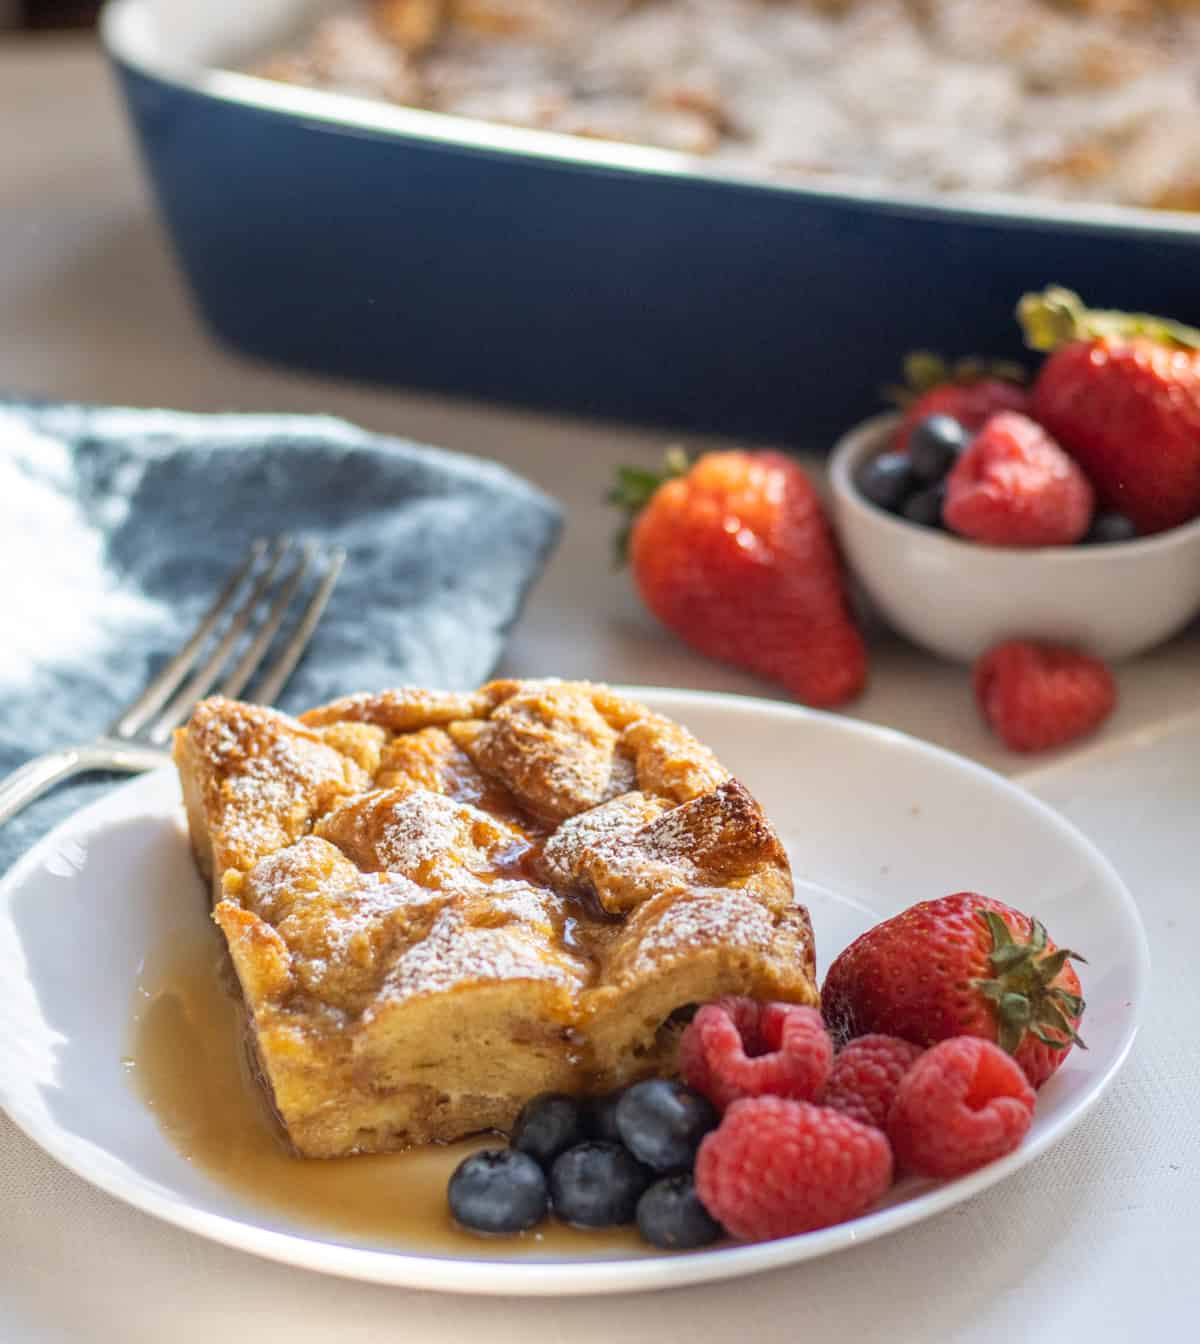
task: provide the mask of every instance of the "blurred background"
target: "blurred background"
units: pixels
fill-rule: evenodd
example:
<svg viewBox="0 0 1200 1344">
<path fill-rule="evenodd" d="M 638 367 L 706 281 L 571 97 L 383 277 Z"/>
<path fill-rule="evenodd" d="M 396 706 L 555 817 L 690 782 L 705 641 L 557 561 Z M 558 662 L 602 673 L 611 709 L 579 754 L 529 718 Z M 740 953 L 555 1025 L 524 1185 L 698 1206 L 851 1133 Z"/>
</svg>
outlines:
<svg viewBox="0 0 1200 1344">
<path fill-rule="evenodd" d="M 0 38 L 7 32 L 21 30 L 80 28 L 93 26 L 102 0 L 0 0 Z"/>
</svg>

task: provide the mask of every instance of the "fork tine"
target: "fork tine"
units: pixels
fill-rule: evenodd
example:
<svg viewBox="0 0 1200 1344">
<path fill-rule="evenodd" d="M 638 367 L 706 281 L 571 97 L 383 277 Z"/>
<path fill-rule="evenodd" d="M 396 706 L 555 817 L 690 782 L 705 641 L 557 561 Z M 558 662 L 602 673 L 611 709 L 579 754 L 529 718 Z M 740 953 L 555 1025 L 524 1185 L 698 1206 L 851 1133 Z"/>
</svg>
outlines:
<svg viewBox="0 0 1200 1344">
<path fill-rule="evenodd" d="M 275 540 L 265 569 L 234 615 L 216 646 L 202 664 L 168 702 L 151 727 L 148 736 L 151 742 L 163 743 L 169 738 L 171 730 L 181 722 L 202 697 L 210 692 L 237 641 L 252 620 L 259 605 L 270 589 L 284 555 L 291 544 L 290 538 L 284 536 Z"/>
<path fill-rule="evenodd" d="M 325 571 L 294 632 L 276 660 L 264 675 L 253 698 L 258 703 L 271 704 L 276 700 L 306 648 L 337 582 L 346 557 L 345 550 L 336 546 L 329 554 Z"/>
<path fill-rule="evenodd" d="M 287 579 L 282 585 L 265 622 L 219 690 L 219 694 L 232 698 L 239 694 L 260 664 L 274 636 L 282 624 L 288 609 L 316 553 L 315 545 L 311 542 L 304 545 L 298 562 Z"/>
<path fill-rule="evenodd" d="M 256 567 L 266 549 L 266 541 L 259 539 L 251 544 L 242 563 L 229 578 L 185 644 L 175 656 L 171 658 L 135 701 L 124 710 L 108 729 L 108 735 L 123 738 L 131 736 L 159 710 L 183 680 L 195 662 L 201 648 L 213 631 L 245 579 Z"/>
</svg>

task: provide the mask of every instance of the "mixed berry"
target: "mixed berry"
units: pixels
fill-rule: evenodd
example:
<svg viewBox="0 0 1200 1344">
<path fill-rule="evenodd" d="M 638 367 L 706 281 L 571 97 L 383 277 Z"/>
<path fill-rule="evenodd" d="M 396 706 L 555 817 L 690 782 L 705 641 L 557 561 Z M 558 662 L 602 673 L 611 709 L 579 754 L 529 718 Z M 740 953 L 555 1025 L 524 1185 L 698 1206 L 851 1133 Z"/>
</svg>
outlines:
<svg viewBox="0 0 1200 1344">
<path fill-rule="evenodd" d="M 705 1097 L 675 1080 L 650 1079 L 600 1098 L 578 1099 L 559 1093 L 545 1093 L 526 1103 L 513 1129 L 508 1148 L 486 1150 L 465 1158 L 452 1176 L 448 1190 L 450 1212 L 460 1226 L 480 1233 L 513 1233 L 530 1230 L 552 1213 L 564 1224 L 585 1228 L 619 1227 L 636 1223 L 645 1241 L 664 1249 L 694 1249 L 719 1239 L 724 1233 L 697 1197 L 691 1170 L 702 1138 L 717 1125 L 720 1116 Z"/>
<path fill-rule="evenodd" d="M 1029 416 L 1012 410 L 996 412 L 973 434 L 945 413 L 938 413 L 916 423 L 907 434 L 908 451 L 889 449 L 863 462 L 855 479 L 860 493 L 874 505 L 920 526 L 946 530 L 965 539 L 995 546 L 1030 547 L 1112 543 L 1136 539 L 1138 531 L 1123 514 L 1096 508 L 1094 489 L 1079 465 Z"/>
<path fill-rule="evenodd" d="M 897 394 L 905 410 L 889 448 L 861 465 L 855 482 L 863 496 L 878 507 L 922 526 L 943 528 L 962 537 L 995 546 L 1106 545 L 1124 542 L 1180 525 L 1200 515 L 1200 332 L 1163 318 L 1087 309 L 1077 295 L 1058 287 L 1023 297 L 1017 311 L 1030 348 L 1048 354 L 1029 390 L 1014 381 L 1021 371 L 970 363 L 951 369 L 923 354 L 909 360 L 910 389 Z"/>
<path fill-rule="evenodd" d="M 1127 515 L 1096 508 L 1096 491 L 1078 463 L 1055 442 L 1038 422 L 1016 410 L 1002 410 L 991 415 L 974 435 L 943 411 L 900 427 L 906 450 L 890 449 L 866 461 L 857 473 L 857 487 L 870 502 L 921 526 L 945 529 L 962 537 L 992 546 L 1029 547 L 1118 543 L 1137 539 L 1137 528 Z M 1012 751 L 1033 752 L 1061 747 L 1094 731 L 1113 712 L 1117 697 L 1115 680 L 1104 662 L 1072 647 L 1011 639 L 984 652 L 973 668 L 973 687 L 985 723 Z"/>
<path fill-rule="evenodd" d="M 506 1147 L 475 1153 L 458 1167 L 448 1189 L 451 1213 L 464 1229 L 490 1234 L 526 1232 L 551 1214 L 568 1225 L 593 1229 L 636 1224 L 645 1242 L 666 1250 L 698 1249 L 730 1236 L 747 1242 L 796 1235 L 859 1217 L 878 1205 L 900 1175 L 950 1180 L 1013 1152 L 1031 1126 L 1038 1087 L 1058 1069 L 1075 1043 L 1084 1005 L 1071 951 L 1056 946 L 1040 922 L 996 900 L 964 892 L 917 905 L 869 930 L 834 959 L 822 990 L 822 1009 L 728 997 L 700 1007 L 681 1037 L 678 1063 L 683 1080 L 650 1079 L 598 1100 L 545 1093 L 525 1105 Z"/>
<path fill-rule="evenodd" d="M 912 436 L 917 425 L 936 414 L 957 422 L 969 436 L 980 430 L 992 415 L 1005 411 L 1028 413 L 1029 393 L 1024 385 L 1025 371 L 1021 366 L 1005 363 L 987 363 L 972 359 L 962 360 L 952 366 L 929 352 L 915 352 L 904 361 L 905 387 L 892 390 L 891 397 L 902 407 L 902 418 L 895 435 L 894 448 L 902 454 L 910 453 Z"/>
<path fill-rule="evenodd" d="M 1148 315 L 1088 310 L 1076 294 L 1052 287 L 1021 299 L 1017 312 L 1029 348 L 1047 356 L 1029 386 L 1027 369 L 1009 363 L 963 360 L 952 366 L 924 352 L 905 361 L 906 386 L 891 393 L 903 410 L 890 443 L 856 470 L 856 489 L 875 506 L 922 528 L 941 530 L 990 547 L 1116 546 L 1200 518 L 1200 331 Z M 673 449 L 662 472 L 622 466 L 610 498 L 629 518 L 619 541 L 644 604 L 657 619 L 697 651 L 774 681 L 798 700 L 823 708 L 837 708 L 861 693 L 869 680 L 869 650 L 852 604 L 835 534 L 814 486 L 798 463 L 777 452 L 709 452 L 693 460 Z M 1061 746 L 1098 727 L 1116 702 L 1113 677 L 1078 650 L 1026 643 L 1022 656 L 988 650 L 975 674 L 976 693 L 985 721 L 1007 745 L 1021 752 Z"/>
</svg>

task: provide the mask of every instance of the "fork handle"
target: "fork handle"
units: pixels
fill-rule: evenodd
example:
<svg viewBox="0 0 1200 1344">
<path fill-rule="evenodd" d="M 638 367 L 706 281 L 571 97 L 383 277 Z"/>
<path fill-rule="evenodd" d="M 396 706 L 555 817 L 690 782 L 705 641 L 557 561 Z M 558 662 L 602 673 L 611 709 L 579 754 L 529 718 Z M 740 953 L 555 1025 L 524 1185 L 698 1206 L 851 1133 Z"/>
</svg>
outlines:
<svg viewBox="0 0 1200 1344">
<path fill-rule="evenodd" d="M 100 742 L 62 749 L 31 759 L 0 781 L 0 826 L 9 820 L 29 804 L 59 783 L 78 774 L 97 771 L 136 773 L 158 767 L 169 759 L 165 753 L 130 743 Z"/>
</svg>

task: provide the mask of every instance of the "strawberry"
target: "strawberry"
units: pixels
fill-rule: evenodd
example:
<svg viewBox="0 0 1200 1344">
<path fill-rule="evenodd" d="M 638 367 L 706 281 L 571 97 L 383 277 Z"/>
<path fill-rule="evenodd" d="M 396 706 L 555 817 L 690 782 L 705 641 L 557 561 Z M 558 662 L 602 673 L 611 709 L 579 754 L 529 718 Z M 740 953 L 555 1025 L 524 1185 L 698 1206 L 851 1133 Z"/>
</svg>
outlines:
<svg viewBox="0 0 1200 1344">
<path fill-rule="evenodd" d="M 966 359 L 949 366 L 940 357 L 920 350 L 905 359 L 905 387 L 888 389 L 888 396 L 901 407 L 903 418 L 896 430 L 893 445 L 896 452 L 908 453 L 909 437 L 918 423 L 932 415 L 943 414 L 955 420 L 971 433 L 977 432 L 993 414 L 1005 411 L 1029 412 L 1029 396 L 1022 384 L 1026 372 L 1017 364 Z"/>
<path fill-rule="evenodd" d="M 1025 641 L 1007 641 L 992 648 L 976 661 L 972 675 L 976 698 L 983 717 L 1005 744 L 1015 751 L 1033 752 L 1062 746 L 1095 730 L 1115 707 L 1117 692 L 1111 672 L 1102 661 L 1071 649 Z"/>
<path fill-rule="evenodd" d="M 1075 953 L 1055 946 L 1041 923 L 998 901 L 968 891 L 919 904 L 875 926 L 845 949 L 830 966 L 822 992 L 822 1011 L 832 1033 L 846 1037 L 882 1032 L 926 1047 L 958 1035 L 977 1036 L 996 1043 L 1021 1065 L 1034 1088 L 1041 1085 L 1061 1064 L 1072 1044 L 1083 1044 L 1075 1031 L 1085 1010 L 1078 978 L 1069 961 L 1084 960 Z"/>
<path fill-rule="evenodd" d="M 989 419 L 947 475 L 943 518 L 947 527 L 963 537 L 997 546 L 1046 546 L 1067 545 L 1079 541 L 1087 532 L 1095 509 L 1092 487 L 1078 466 L 1032 419 L 1015 412 L 1000 412 Z"/>
<path fill-rule="evenodd" d="M 1017 312 L 1031 348 L 1050 352 L 1033 387 L 1033 414 L 1084 468 L 1104 505 L 1128 516 L 1142 534 L 1173 528 L 1200 515 L 1200 331 L 1146 315 L 1087 310 L 1078 294 L 1053 286 L 1041 294 L 1026 294 Z"/>
<path fill-rule="evenodd" d="M 611 499 L 635 515 L 628 537 L 628 551 L 634 578 L 643 600 L 661 622 L 702 653 L 748 669 L 787 688 L 796 698 L 819 707 L 837 705 L 858 693 L 866 682 L 866 649 L 851 615 L 835 541 L 813 486 L 796 462 L 779 453 L 722 452 L 703 455 L 692 465 L 680 455 L 668 460 L 668 480 L 636 469 L 623 469 Z"/>
</svg>

